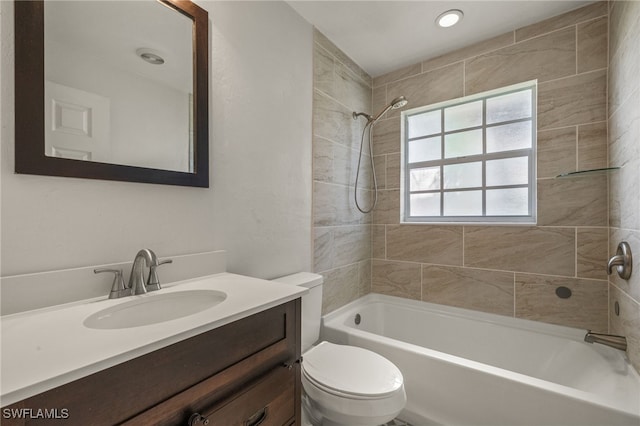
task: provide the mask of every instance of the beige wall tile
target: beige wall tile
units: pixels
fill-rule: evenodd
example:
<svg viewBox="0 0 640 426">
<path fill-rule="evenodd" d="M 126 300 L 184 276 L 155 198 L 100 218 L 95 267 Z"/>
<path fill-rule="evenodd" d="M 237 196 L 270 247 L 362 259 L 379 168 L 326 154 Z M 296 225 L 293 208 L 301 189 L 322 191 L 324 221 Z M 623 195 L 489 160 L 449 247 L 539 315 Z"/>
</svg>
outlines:
<svg viewBox="0 0 640 426">
<path fill-rule="evenodd" d="M 371 229 L 369 225 L 359 225 L 357 226 L 345 226 L 335 227 L 333 231 L 334 245 L 334 259 L 333 261 L 334 267 L 338 267 L 370 259 L 371 257 Z"/>
<path fill-rule="evenodd" d="M 599 18 L 579 24 L 577 27 L 577 65 L 578 73 L 582 73 L 599 69 L 606 68 L 608 64 L 608 16 L 606 15 Z"/>
<path fill-rule="evenodd" d="M 610 226 L 635 230 L 640 230 L 640 200 L 638 196 L 640 192 L 640 159 L 633 159 L 625 164 L 620 170 L 613 171 L 609 175 L 610 186 L 609 195 L 609 222 Z"/>
<path fill-rule="evenodd" d="M 554 177 L 560 174 L 571 172 L 576 170 L 576 150 L 577 142 L 576 127 L 571 127 L 537 132 L 537 168 L 538 178 Z"/>
<path fill-rule="evenodd" d="M 631 33 L 632 37 L 638 30 L 637 23 L 640 22 L 640 2 L 634 1 L 611 1 L 610 17 L 611 27 L 610 25 L 609 57 L 611 58 L 618 53 L 618 50 L 624 40 L 628 38 Z"/>
<path fill-rule="evenodd" d="M 568 76 L 574 75 L 576 70 L 576 47 L 575 26 L 566 29 L 510 46 L 467 60 L 465 71 L 465 94 L 472 94 L 538 78 L 539 83 Z"/>
<path fill-rule="evenodd" d="M 408 104 L 405 108 L 390 111 L 386 117 L 399 117 L 401 109 L 408 109 L 456 98 L 463 96 L 463 78 L 464 69 L 462 62 L 428 72 L 396 82 L 387 85 L 387 99 L 390 100 L 402 95 L 407 98 Z"/>
<path fill-rule="evenodd" d="M 373 81 L 373 87 L 378 87 L 388 83 L 393 82 L 422 73 L 422 67 L 420 62 L 416 64 L 410 65 L 374 78 Z"/>
<path fill-rule="evenodd" d="M 488 52 L 507 46 L 514 44 L 514 32 L 510 30 L 510 32 L 488 39 L 479 42 L 443 55 L 423 61 L 422 64 L 423 72 L 425 72 L 458 62 Z"/>
<path fill-rule="evenodd" d="M 313 162 L 312 166 L 313 170 L 313 179 L 317 181 L 329 182 L 333 181 L 333 142 L 318 136 L 313 136 Z"/>
<path fill-rule="evenodd" d="M 608 10 L 606 1 L 603 1 L 571 11 L 516 30 L 516 40 L 519 41 L 534 37 L 553 31 L 607 14 Z"/>
<path fill-rule="evenodd" d="M 314 41 L 320 45 L 339 61 L 350 69 L 355 74 L 361 78 L 366 83 L 371 87 L 372 80 L 370 76 L 364 71 L 350 58 L 325 36 L 320 32 L 314 29 Z"/>
<path fill-rule="evenodd" d="M 640 55 L 636 54 L 640 43 L 640 21 L 637 25 L 638 29 L 637 33 L 631 34 L 623 41 L 617 53 L 610 59 L 609 78 L 609 89 L 608 93 L 609 109 L 610 113 L 616 111 L 640 85 L 638 81 L 638 76 L 640 73 Z"/>
<path fill-rule="evenodd" d="M 386 259 L 386 244 L 385 225 L 372 225 L 372 257 L 379 259 Z"/>
<path fill-rule="evenodd" d="M 372 114 L 377 114 L 384 109 L 387 104 L 387 94 L 386 85 L 374 88 L 372 92 Z"/>
<path fill-rule="evenodd" d="M 314 91 L 313 108 L 313 131 L 315 136 L 319 136 L 355 149 L 359 149 L 360 137 L 365 124 L 365 120 L 353 120 L 352 111 L 341 104 L 318 91 Z"/>
<path fill-rule="evenodd" d="M 376 207 L 373 212 L 373 223 L 378 224 L 398 224 L 400 219 L 400 190 L 380 190 L 378 193 L 378 201 Z"/>
<path fill-rule="evenodd" d="M 607 226 L 608 221 L 607 186 L 606 175 L 583 175 L 578 177 L 557 179 L 546 179 L 538 181 L 538 226 Z"/>
<path fill-rule="evenodd" d="M 462 242 L 463 230 L 461 226 L 408 225 L 388 225 L 386 235 L 387 259 L 409 261 L 447 265 L 462 265 Z"/>
<path fill-rule="evenodd" d="M 614 167 L 619 167 L 624 165 L 628 162 L 640 158 L 640 145 L 638 142 L 638 136 L 640 133 L 640 89 L 634 91 L 626 102 L 611 115 L 608 123 L 609 139 L 609 166 Z"/>
<path fill-rule="evenodd" d="M 603 281 L 553 277 L 536 275 L 516 274 L 515 282 L 515 317 L 580 328 L 588 329 L 599 332 L 608 332 L 607 282 Z M 571 298 L 560 299 L 554 292 L 559 285 L 569 288 L 572 292 Z"/>
<path fill-rule="evenodd" d="M 333 240 L 333 235 L 332 228 L 322 227 L 314 227 L 314 271 L 317 272 L 327 271 L 333 268 L 333 255 L 334 251 Z"/>
<path fill-rule="evenodd" d="M 375 169 L 377 184 L 379 189 L 386 189 L 386 175 L 387 171 L 386 167 L 386 163 L 387 155 L 379 155 L 374 157 L 374 161 Z"/>
<path fill-rule="evenodd" d="M 399 118 L 382 119 L 376 123 L 373 128 L 373 151 L 375 156 L 379 155 L 393 153 L 400 153 L 401 135 L 401 123 Z"/>
<path fill-rule="evenodd" d="M 314 226 L 352 225 L 366 223 L 370 223 L 370 216 L 360 213 L 356 208 L 353 199 L 353 188 L 347 187 L 342 185 L 330 184 L 319 182 L 314 182 L 314 193 L 313 208 Z M 359 194 L 365 194 L 364 201 L 367 204 L 370 196 L 369 191 L 359 191 Z"/>
<path fill-rule="evenodd" d="M 636 231 L 616 228 L 610 228 L 609 249 L 609 256 L 615 255 L 619 243 L 625 241 L 630 245 L 633 257 L 632 273 L 629 280 L 624 280 L 614 271 L 609 277 L 609 281 L 619 288 L 640 304 L 640 231 Z"/>
<path fill-rule="evenodd" d="M 322 274 L 324 278 L 323 289 L 323 294 L 322 313 L 325 314 L 334 310 L 342 306 L 359 297 L 359 264 L 352 264 L 347 266 L 327 271 Z"/>
<path fill-rule="evenodd" d="M 514 273 L 431 265 L 422 265 L 422 299 L 425 301 L 509 316 L 513 316 L 514 282 Z"/>
<path fill-rule="evenodd" d="M 371 292 L 371 275 L 372 269 L 371 260 L 366 260 L 368 261 L 358 262 L 359 272 L 358 297 L 361 297 Z"/>
<path fill-rule="evenodd" d="M 406 298 L 420 300 L 421 298 L 421 268 L 420 264 L 379 260 L 374 259 L 372 262 L 372 283 L 371 292 Z"/>
<path fill-rule="evenodd" d="M 607 86 L 606 79 L 606 70 L 600 70 L 539 84 L 538 89 L 538 129 L 542 130 L 605 121 L 607 108 L 606 101 Z"/>
<path fill-rule="evenodd" d="M 400 153 L 396 154 L 391 154 L 387 155 L 386 172 L 386 187 L 389 189 L 399 189 L 400 187 L 401 166 L 400 161 Z"/>
<path fill-rule="evenodd" d="M 613 334 L 625 336 L 627 340 L 627 355 L 637 371 L 640 371 L 640 304 L 634 301 L 625 293 L 615 286 L 610 285 L 610 333 Z M 614 305 L 616 301 L 619 303 L 620 315 L 616 317 Z"/>
<path fill-rule="evenodd" d="M 578 126 L 578 170 L 587 170 L 607 167 L 607 122 L 601 122 L 592 124 Z"/>
<path fill-rule="evenodd" d="M 464 226 L 464 266 L 511 271 L 531 272 L 567 276 L 575 276 L 575 232 L 573 228 L 554 228 L 491 226 Z"/>
<path fill-rule="evenodd" d="M 345 66 L 339 62 L 334 66 L 335 74 L 335 98 L 348 107 L 357 112 L 365 112 L 371 114 L 372 100 L 372 96 L 371 87 L 355 75 Z"/>
<path fill-rule="evenodd" d="M 331 177 L 332 182 L 350 186 L 355 186 L 358 163 L 359 152 L 348 147 L 338 144 L 333 144 L 333 169 Z M 371 177 L 370 156 L 363 152 L 360 168 L 360 173 L 358 179 L 358 188 L 373 188 Z"/>
<path fill-rule="evenodd" d="M 608 228 L 577 228 L 577 276 L 583 278 L 588 278 L 606 280 L 607 276 L 606 267 L 608 259 L 608 247 L 609 233 Z"/>
<path fill-rule="evenodd" d="M 314 44 L 313 61 L 313 69 L 314 75 L 313 84 L 315 88 L 331 96 L 334 96 L 334 60 L 331 54 L 317 43 Z"/>
</svg>

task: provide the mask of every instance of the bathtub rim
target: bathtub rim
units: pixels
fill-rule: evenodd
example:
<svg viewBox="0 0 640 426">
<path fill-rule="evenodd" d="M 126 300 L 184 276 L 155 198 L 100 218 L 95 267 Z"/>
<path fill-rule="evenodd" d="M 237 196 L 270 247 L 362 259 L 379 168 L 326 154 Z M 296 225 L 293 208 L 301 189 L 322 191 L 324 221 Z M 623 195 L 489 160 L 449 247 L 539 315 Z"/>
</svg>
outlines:
<svg viewBox="0 0 640 426">
<path fill-rule="evenodd" d="M 498 376 L 506 380 L 530 387 L 540 388 L 576 400 L 582 401 L 627 415 L 631 415 L 640 418 L 640 405 L 632 406 L 612 397 L 582 390 L 480 362 L 373 333 L 355 328 L 347 324 L 346 320 L 355 313 L 359 307 L 376 303 L 387 303 L 400 306 L 432 311 L 437 313 L 503 325 L 522 330 L 531 331 L 568 339 L 584 344 L 583 339 L 587 330 L 494 314 L 416 300 L 374 293 L 369 293 L 323 316 L 321 337 L 324 341 L 324 329 L 331 329 L 346 333 L 366 340 L 374 340 L 386 345 L 398 346 L 403 350 L 435 358 L 442 362 L 456 365 L 462 368 Z M 640 382 L 640 376 L 631 364 L 626 353 L 620 353 L 632 375 Z"/>
</svg>

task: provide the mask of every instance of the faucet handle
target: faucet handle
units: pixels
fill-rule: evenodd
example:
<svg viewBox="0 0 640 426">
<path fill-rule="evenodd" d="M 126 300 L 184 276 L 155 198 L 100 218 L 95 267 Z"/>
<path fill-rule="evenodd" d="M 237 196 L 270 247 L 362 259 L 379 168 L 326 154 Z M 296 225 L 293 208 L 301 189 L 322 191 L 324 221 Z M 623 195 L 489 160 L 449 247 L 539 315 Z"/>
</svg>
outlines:
<svg viewBox="0 0 640 426">
<path fill-rule="evenodd" d="M 114 278 L 109 296 L 110 299 L 118 298 L 131 295 L 131 289 L 127 288 L 125 285 L 122 273 L 122 269 L 99 268 L 94 270 L 94 274 L 109 272 L 114 274 Z"/>
<path fill-rule="evenodd" d="M 161 287 L 157 273 L 157 267 L 166 264 L 172 263 L 174 261 L 171 259 L 165 259 L 167 260 L 158 261 L 151 265 L 150 268 L 149 275 L 146 286 L 148 291 L 152 291 L 161 289 Z"/>
</svg>

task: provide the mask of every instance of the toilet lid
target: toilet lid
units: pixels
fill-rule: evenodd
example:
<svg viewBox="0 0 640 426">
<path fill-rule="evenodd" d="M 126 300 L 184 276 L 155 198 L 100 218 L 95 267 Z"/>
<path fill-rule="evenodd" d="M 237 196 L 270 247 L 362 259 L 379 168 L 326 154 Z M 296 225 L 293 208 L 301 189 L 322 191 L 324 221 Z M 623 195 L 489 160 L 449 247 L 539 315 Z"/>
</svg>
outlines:
<svg viewBox="0 0 640 426">
<path fill-rule="evenodd" d="M 329 392 L 334 391 L 339 394 L 344 394 L 362 397 L 382 397 L 392 394 L 403 386 L 403 376 L 399 369 L 387 359 L 376 353 L 359 347 L 340 345 L 327 342 L 322 342 L 304 354 L 302 366 L 304 374 L 312 381 L 316 383 Z"/>
</svg>

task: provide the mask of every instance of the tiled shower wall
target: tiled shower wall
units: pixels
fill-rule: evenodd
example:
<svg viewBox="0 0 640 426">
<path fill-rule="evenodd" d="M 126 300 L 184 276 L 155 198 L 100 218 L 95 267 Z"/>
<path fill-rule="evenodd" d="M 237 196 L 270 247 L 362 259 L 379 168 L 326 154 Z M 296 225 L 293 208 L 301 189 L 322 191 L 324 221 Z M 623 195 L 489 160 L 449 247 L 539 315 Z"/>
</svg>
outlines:
<svg viewBox="0 0 640 426">
<path fill-rule="evenodd" d="M 610 19 L 609 62 L 610 66 L 608 102 L 609 122 L 609 165 L 623 167 L 618 171 L 610 174 L 609 222 L 610 226 L 610 253 L 614 253 L 619 242 L 626 241 L 630 244 L 634 257 L 633 272 L 630 281 L 624 281 L 614 274 L 610 278 L 609 288 L 610 294 L 610 332 L 627 336 L 628 354 L 636 369 L 640 372 L 640 159 L 640 69 L 640 1 L 617 1 L 610 3 Z M 615 314 L 614 302 L 619 304 L 619 315 Z"/>
<path fill-rule="evenodd" d="M 602 331 L 608 331 L 608 286 L 605 268 L 608 252 L 608 198 L 607 175 L 587 175 L 576 178 L 554 179 L 559 173 L 607 167 L 607 79 L 608 3 L 600 2 L 384 75 L 373 79 L 373 111 L 381 110 L 392 98 L 405 95 L 411 108 L 451 99 L 534 79 L 538 80 L 538 226 L 455 226 L 400 224 L 400 111 L 393 111 L 374 128 L 374 154 L 382 190 L 372 223 L 372 291 L 511 316 Z M 567 286 L 574 293 L 569 299 L 559 299 L 554 292 L 558 286 Z M 630 75 L 637 79 L 638 68 Z"/>
<path fill-rule="evenodd" d="M 371 113 L 372 79 L 322 34 L 315 30 L 314 37 L 313 149 L 313 175 L 314 271 L 324 276 L 323 313 L 331 311 L 369 292 L 371 280 L 371 216 L 360 213 L 356 208 L 353 200 L 360 139 L 366 121 L 363 117 L 355 121 L 352 117 L 352 111 Z M 361 205 L 368 206 L 371 201 L 369 172 L 359 178 L 359 198 Z M 366 148 L 363 163 L 364 171 L 370 159 Z"/>
</svg>

